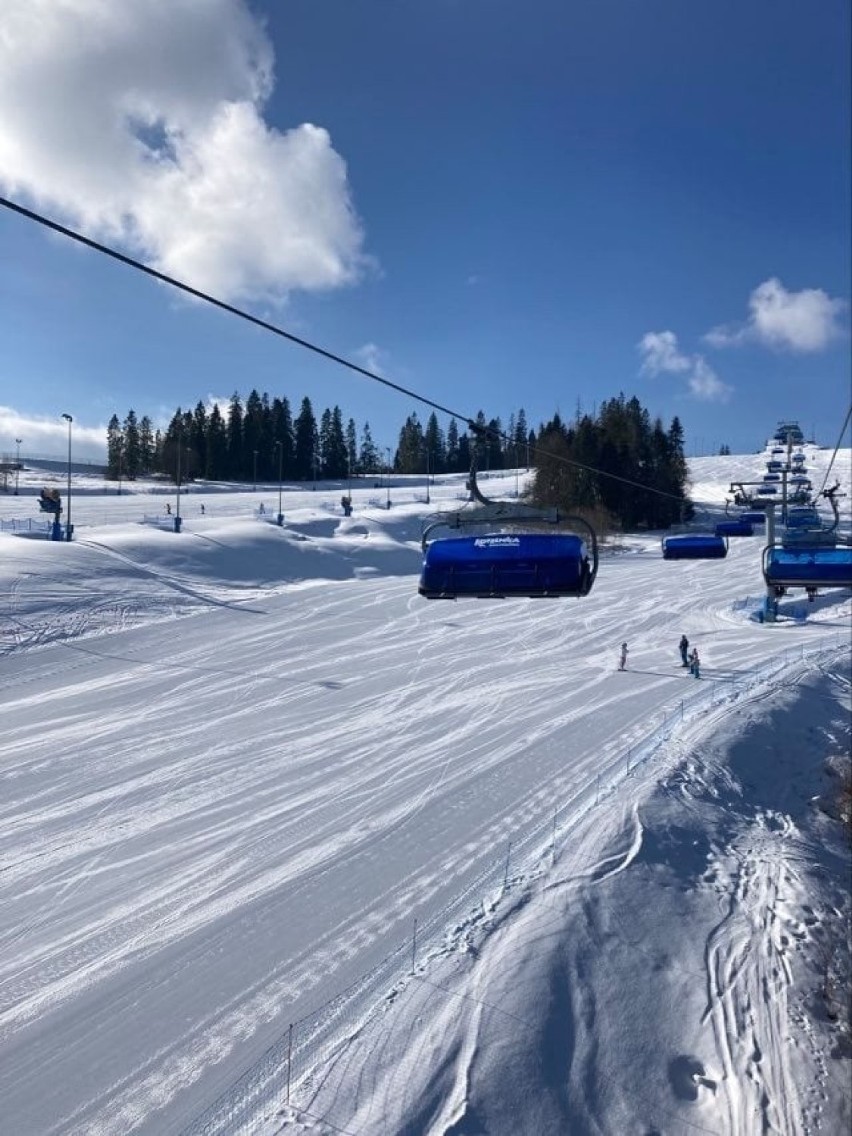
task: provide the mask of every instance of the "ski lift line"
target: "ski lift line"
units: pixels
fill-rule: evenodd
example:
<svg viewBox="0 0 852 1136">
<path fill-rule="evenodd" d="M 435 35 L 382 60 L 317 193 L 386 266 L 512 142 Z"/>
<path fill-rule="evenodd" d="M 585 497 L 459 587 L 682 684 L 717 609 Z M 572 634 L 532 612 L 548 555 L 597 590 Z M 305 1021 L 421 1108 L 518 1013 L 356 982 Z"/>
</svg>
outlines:
<svg viewBox="0 0 852 1136">
<path fill-rule="evenodd" d="M 0 205 L 48 229 L 209 304 L 358 374 L 375 381 L 432 409 L 465 422 L 470 430 L 491 435 L 509 443 L 514 441 L 503 432 L 479 426 L 472 418 L 415 392 L 345 358 L 265 320 L 147 265 L 135 258 L 125 254 L 0 195 Z M 538 453 L 566 465 L 604 477 L 658 496 L 683 502 L 682 497 L 609 472 L 603 471 L 536 447 Z M 711 505 L 711 502 L 693 502 L 699 505 Z"/>
<path fill-rule="evenodd" d="M 402 386 L 318 345 L 287 331 L 279 326 L 252 314 L 143 263 L 135 258 L 131 257 L 4 197 L 0 196 L 1 205 L 47 228 L 188 294 L 242 319 L 340 365 L 345 367 L 445 414 L 468 421 L 467 416 L 444 406 Z"/>
<path fill-rule="evenodd" d="M 821 495 L 827 483 L 833 465 L 840 447 L 844 434 L 852 416 L 852 405 L 851 403 L 842 427 L 830 462 L 826 471 L 824 479 L 818 495 Z"/>
</svg>

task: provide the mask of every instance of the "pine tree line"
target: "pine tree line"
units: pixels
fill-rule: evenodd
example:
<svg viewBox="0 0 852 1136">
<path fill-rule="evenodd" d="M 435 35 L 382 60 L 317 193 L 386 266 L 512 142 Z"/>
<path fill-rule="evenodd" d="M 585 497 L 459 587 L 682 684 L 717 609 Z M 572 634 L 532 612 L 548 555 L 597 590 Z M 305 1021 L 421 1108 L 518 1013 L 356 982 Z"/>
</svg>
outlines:
<svg viewBox="0 0 852 1136">
<path fill-rule="evenodd" d="M 675 415 L 667 431 L 658 417 L 654 422 L 635 396 L 627 401 L 622 393 L 618 398 L 603 402 L 596 417 L 579 414 L 573 424 L 567 427 L 557 415 L 540 429 L 533 462 L 536 468 L 532 495 L 537 504 L 585 514 L 610 527 L 662 529 L 692 518 L 693 508 L 687 497 L 687 465 L 684 452 L 684 435 L 680 421 Z M 643 485 L 659 492 L 648 492 Z"/>
<path fill-rule="evenodd" d="M 505 430 L 499 417 L 487 420 L 480 410 L 475 420 L 479 430 L 472 436 L 452 418 L 444 432 L 433 411 L 424 426 L 413 412 L 400 429 L 395 453 L 379 448 L 373 441 L 368 422 L 359 431 L 351 416 L 345 424 L 339 406 L 323 410 L 318 421 L 309 398 L 304 397 L 294 419 L 287 397 L 270 398 L 253 390 L 244 403 L 235 391 L 224 415 L 216 403 L 209 409 L 200 401 L 193 411 L 177 410 L 165 432 L 154 429 L 150 419 L 129 411 L 122 424 L 114 414 L 107 431 L 108 479 L 158 475 L 178 480 L 256 481 L 330 479 L 375 475 L 389 468 L 400 474 L 468 472 L 474 453 L 479 471 L 535 466 L 532 496 L 536 503 L 595 515 L 597 521 L 626 528 L 663 528 L 691 517 L 682 425 L 676 416 L 667 430 L 634 398 L 605 400 L 594 417 L 577 411 L 574 423 L 566 426 L 558 414 L 536 431 L 528 427 L 524 409 L 512 413 Z M 651 494 L 642 485 L 660 492 Z"/>
<path fill-rule="evenodd" d="M 466 430 L 452 418 L 445 433 L 433 412 L 423 427 L 416 414 L 409 415 L 400 431 L 394 454 L 375 445 L 368 421 L 359 431 L 352 417 L 344 424 L 339 406 L 323 410 L 318 421 L 309 398 L 304 397 L 294 419 L 287 397 L 270 398 L 253 390 L 244 402 L 235 391 L 224 415 L 217 403 L 211 409 L 199 401 L 193 411 L 178 409 L 165 431 L 156 430 L 148 416 L 140 418 L 130 409 L 123 423 L 113 414 L 107 429 L 107 478 L 133 480 L 141 476 L 162 476 L 183 481 L 196 479 L 253 482 L 276 480 L 340 479 L 350 476 L 377 474 L 388 468 L 403 474 L 467 472 L 471 463 L 471 443 Z M 505 438 L 500 418 L 487 421 L 480 410 L 476 424 L 488 428 L 487 441 L 476 441 L 479 469 L 500 469 L 529 464 L 536 434 L 528 429 L 524 409 L 511 415 Z"/>
</svg>

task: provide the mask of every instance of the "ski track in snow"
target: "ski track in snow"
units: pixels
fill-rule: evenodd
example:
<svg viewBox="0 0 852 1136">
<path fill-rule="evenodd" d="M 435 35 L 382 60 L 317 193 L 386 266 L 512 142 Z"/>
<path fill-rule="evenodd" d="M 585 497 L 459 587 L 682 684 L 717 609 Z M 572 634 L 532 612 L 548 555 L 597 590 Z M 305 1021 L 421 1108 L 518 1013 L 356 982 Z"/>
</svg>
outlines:
<svg viewBox="0 0 852 1136">
<path fill-rule="evenodd" d="M 414 915 L 424 925 L 476 880 L 518 834 L 546 824 L 555 806 L 564 834 L 608 783 L 623 784 L 625 754 L 716 680 L 734 695 L 747 689 L 769 654 L 834 642 L 848 623 L 848 598 L 820 604 L 808 624 L 759 629 L 733 601 L 758 594 L 758 542 L 733 543 L 726 563 L 664 564 L 651 539 L 638 555 L 604 557 L 595 590 L 585 601 L 435 604 L 418 599 L 411 575 L 354 578 L 316 586 L 200 580 L 166 559 L 147 569 L 103 533 L 68 548 L 69 575 L 54 576 L 42 549 L 23 559 L 10 584 L 7 619 L 13 633 L 0 655 L 4 727 L 0 824 L 0 1100 L 15 1133 L 165 1132 L 189 1122 L 296 1020 L 357 979 L 409 936 Z M 798 1105 L 783 1038 L 790 974 L 776 919 L 790 867 L 784 827 L 752 846 L 732 850 L 730 904 L 706 945 L 706 1018 L 715 1038 L 726 1131 L 796 1131 Z M 631 805 L 621 825 L 618 792 L 592 807 L 602 829 L 620 836 L 592 863 L 558 866 L 550 888 L 606 882 L 628 870 L 642 850 L 641 814 Z M 481 1007 L 455 1064 L 440 1131 L 462 1130 Z M 705 680 L 694 684 L 677 666 L 677 640 L 685 627 L 702 651 Z M 628 673 L 615 673 L 621 639 L 631 645 Z"/>
</svg>

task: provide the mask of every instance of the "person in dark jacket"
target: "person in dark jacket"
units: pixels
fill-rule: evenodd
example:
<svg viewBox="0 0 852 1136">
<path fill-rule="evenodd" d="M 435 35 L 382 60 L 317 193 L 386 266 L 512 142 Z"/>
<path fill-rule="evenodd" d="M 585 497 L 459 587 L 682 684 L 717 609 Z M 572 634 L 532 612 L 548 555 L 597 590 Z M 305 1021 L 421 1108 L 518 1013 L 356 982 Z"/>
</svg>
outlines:
<svg viewBox="0 0 852 1136">
<path fill-rule="evenodd" d="M 689 665 L 688 653 L 689 645 L 689 641 L 685 634 L 681 638 L 679 644 L 679 649 L 682 661 L 682 666 L 686 669 Z"/>
</svg>

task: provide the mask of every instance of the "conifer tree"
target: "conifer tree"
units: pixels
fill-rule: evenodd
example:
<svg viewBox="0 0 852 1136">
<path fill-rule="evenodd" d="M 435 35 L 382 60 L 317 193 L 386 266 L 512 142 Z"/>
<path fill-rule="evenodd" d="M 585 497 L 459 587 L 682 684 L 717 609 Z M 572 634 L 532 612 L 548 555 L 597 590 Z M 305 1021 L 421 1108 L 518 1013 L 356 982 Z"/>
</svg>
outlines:
<svg viewBox="0 0 852 1136">
<path fill-rule="evenodd" d="M 243 408 L 241 399 L 238 392 L 234 392 L 229 403 L 227 425 L 227 436 L 228 452 L 226 477 L 236 480 L 242 479 L 244 475 L 243 448 Z"/>
<path fill-rule="evenodd" d="M 140 437 L 137 419 L 135 411 L 131 409 L 125 420 L 123 430 L 123 457 L 124 475 L 129 480 L 135 480 L 139 473 L 141 461 Z"/>
<path fill-rule="evenodd" d="M 316 475 L 316 465 L 318 458 L 318 436 L 317 425 L 309 397 L 304 397 L 294 425 L 295 437 L 295 477 L 301 480 L 307 480 Z"/>
<path fill-rule="evenodd" d="M 117 480 L 122 472 L 122 454 L 124 441 L 121 426 L 117 415 L 113 414 L 109 421 L 107 428 L 107 465 L 106 478 L 110 480 Z"/>
<path fill-rule="evenodd" d="M 285 396 L 273 398 L 271 409 L 271 423 L 273 450 L 277 455 L 278 464 L 273 473 L 277 476 L 279 470 L 284 478 L 289 479 L 295 476 L 295 445 L 294 428 L 289 401 Z M 275 442 L 281 442 L 281 451 L 279 455 L 275 448 Z"/>
<path fill-rule="evenodd" d="M 363 474 L 379 472 L 380 463 L 379 452 L 372 438 L 369 422 L 365 422 L 362 431 L 358 465 L 359 471 Z"/>
<path fill-rule="evenodd" d="M 150 475 L 156 467 L 156 449 L 155 434 L 152 422 L 149 416 L 145 415 L 141 419 L 139 425 L 140 460 L 140 473 L 144 476 Z"/>
<path fill-rule="evenodd" d="M 214 403 L 207 420 L 206 459 L 205 476 L 210 479 L 219 480 L 228 478 L 228 431 L 218 403 Z"/>
</svg>

